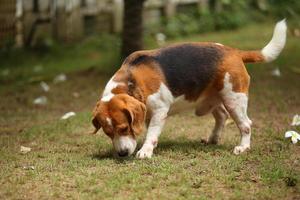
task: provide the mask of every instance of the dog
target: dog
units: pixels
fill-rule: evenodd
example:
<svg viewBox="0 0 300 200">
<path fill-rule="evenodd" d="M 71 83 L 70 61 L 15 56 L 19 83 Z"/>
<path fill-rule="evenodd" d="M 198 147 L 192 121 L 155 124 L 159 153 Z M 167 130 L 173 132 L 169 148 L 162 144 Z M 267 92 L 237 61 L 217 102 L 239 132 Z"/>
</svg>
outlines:
<svg viewBox="0 0 300 200">
<path fill-rule="evenodd" d="M 238 154 L 250 149 L 251 128 L 252 122 L 247 116 L 248 94 L 250 79 L 244 64 L 259 62 L 270 62 L 277 58 L 285 45 L 287 25 L 284 19 L 276 24 L 271 41 L 260 51 L 245 51 L 233 48 L 217 43 L 202 42 L 174 44 L 168 47 L 152 50 L 138 51 L 133 53 L 126 58 L 121 67 L 108 82 L 100 99 L 94 108 L 92 122 L 95 128 L 94 134 L 102 127 L 105 134 L 111 138 L 114 149 L 120 157 L 128 156 L 134 153 L 137 145 L 136 139 L 143 131 L 145 124 L 148 128 L 146 137 L 143 145 L 136 155 L 137 158 L 151 158 L 154 150 L 158 143 L 158 138 L 161 133 L 167 117 L 180 111 L 192 108 L 197 116 L 203 116 L 211 112 L 215 120 L 215 126 L 207 141 L 210 144 L 217 144 L 225 122 L 229 116 L 234 120 L 241 134 L 241 140 L 239 145 L 235 146 L 233 153 Z"/>
</svg>

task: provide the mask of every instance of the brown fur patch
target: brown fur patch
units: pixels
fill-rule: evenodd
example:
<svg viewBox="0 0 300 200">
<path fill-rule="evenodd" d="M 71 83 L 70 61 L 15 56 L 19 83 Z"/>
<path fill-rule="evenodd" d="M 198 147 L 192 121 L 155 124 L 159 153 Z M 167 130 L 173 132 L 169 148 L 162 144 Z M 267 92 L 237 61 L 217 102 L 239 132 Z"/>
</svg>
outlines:
<svg viewBox="0 0 300 200">
<path fill-rule="evenodd" d="M 161 83 L 165 81 L 161 72 L 159 68 L 156 63 L 152 61 L 145 63 L 144 62 L 138 63 L 133 66 L 129 64 L 136 61 L 133 59 L 137 59 L 141 56 L 143 56 L 142 52 L 145 54 L 146 50 L 141 52 L 137 52 L 132 55 L 128 58 L 124 62 L 120 70 L 117 71 L 114 77 L 114 81 L 122 83 L 112 90 L 112 94 L 119 94 L 126 93 L 134 97 L 144 103 L 145 103 L 148 96 L 156 92 L 159 88 Z"/>
<path fill-rule="evenodd" d="M 243 61 L 238 51 L 234 50 L 235 49 L 231 49 L 226 51 L 224 58 L 217 71 L 214 83 L 214 87 L 219 91 L 223 89 L 224 85 L 224 78 L 226 73 L 230 73 L 230 80 L 233 85 L 233 91 L 238 92 L 240 92 L 248 94 L 248 89 L 250 82 L 250 77 L 247 71 Z"/>
<path fill-rule="evenodd" d="M 265 60 L 263 55 L 262 55 L 260 51 L 240 51 L 239 53 L 243 61 L 243 62 L 248 63 L 259 62 L 263 62 Z"/>
<path fill-rule="evenodd" d="M 161 83 L 165 81 L 161 73 L 155 63 L 150 63 L 147 65 L 141 64 L 140 66 L 131 68 L 132 78 L 134 82 L 135 86 L 132 91 L 133 96 L 143 96 L 142 101 L 145 102 L 148 96 L 158 91 L 159 88 Z"/>
</svg>

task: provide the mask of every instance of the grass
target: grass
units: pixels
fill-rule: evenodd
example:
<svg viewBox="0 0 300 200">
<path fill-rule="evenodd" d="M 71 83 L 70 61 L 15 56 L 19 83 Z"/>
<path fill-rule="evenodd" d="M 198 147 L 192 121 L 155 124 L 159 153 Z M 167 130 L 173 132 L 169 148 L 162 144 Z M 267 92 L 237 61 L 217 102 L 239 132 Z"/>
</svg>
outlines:
<svg viewBox="0 0 300 200">
<path fill-rule="evenodd" d="M 120 41 L 118 37 L 110 35 L 104 34 L 99 37 L 90 37 L 84 40 L 83 42 L 75 44 L 59 44 L 55 42 L 52 42 L 47 45 L 41 45 L 37 47 L 28 49 L 13 49 L 10 51 L 0 51 L 0 65 L 3 70 L 9 70 L 11 76 L 2 76 L 0 80 L 7 82 L 14 81 L 20 84 L 39 81 L 47 79 L 59 73 L 85 69 L 88 67 L 101 67 L 102 73 L 108 73 L 112 65 L 116 69 L 120 62 L 117 58 L 119 54 L 118 49 L 120 45 Z M 31 78 L 27 79 L 29 75 Z"/>
<path fill-rule="evenodd" d="M 200 144 L 200 139 L 208 136 L 213 126 L 212 116 L 196 117 L 190 111 L 169 118 L 160 139 L 153 158 L 148 160 L 138 160 L 133 157 L 123 160 L 117 159 L 113 156 L 111 142 L 103 133 L 95 136 L 86 133 L 91 130 L 90 113 L 105 83 L 110 78 L 103 74 L 99 67 L 106 67 L 104 63 L 109 63 L 108 58 L 100 56 L 107 50 L 88 46 L 83 51 L 66 47 L 62 50 L 70 50 L 69 55 L 61 54 L 61 60 L 46 55 L 40 58 L 28 53 L 32 60 L 21 59 L 24 53 L 20 53 L 19 67 L 11 68 L 12 60 L 3 66 L 11 69 L 11 74 L 2 79 L 0 89 L 1 98 L 0 135 L 0 199 L 300 199 L 300 146 L 291 144 L 284 136 L 284 131 L 292 129 L 289 125 L 294 114 L 300 113 L 300 75 L 293 70 L 299 69 L 298 62 L 300 47 L 300 40 L 289 35 L 287 46 L 278 60 L 270 64 L 247 65 L 252 79 L 250 95 L 249 114 L 254 123 L 251 151 L 239 156 L 233 155 L 232 150 L 239 141 L 239 133 L 234 124 L 228 124 L 218 146 Z M 244 49 L 256 49 L 262 47 L 271 37 L 273 24 L 250 25 L 239 30 L 199 35 L 183 39 L 187 41 L 214 41 Z M 39 76 L 51 86 L 50 93 L 43 93 L 40 89 L 37 81 L 28 81 Z M 52 83 L 53 76 L 60 71 L 60 66 L 63 72 L 67 73 L 68 81 L 57 84 Z M 31 101 L 39 95 L 46 95 L 49 101 L 46 106 L 34 106 Z M 72 110 L 76 112 L 76 116 L 64 121 L 58 120 L 64 113 Z M 269 72 L 275 67 L 279 67 L 282 72 L 282 77 L 272 77 Z M 44 70 L 38 74 L 32 71 L 37 62 L 44 66 Z M 26 154 L 20 154 L 20 145 L 31 147 L 32 151 Z M 86 55 L 90 53 L 97 55 L 92 61 Z M 78 92 L 79 97 L 74 97 L 73 92 Z M 75 70 L 69 66 L 78 64 Z M 143 142 L 140 137 L 139 148 Z M 154 43 L 147 46 L 153 47 Z"/>
</svg>

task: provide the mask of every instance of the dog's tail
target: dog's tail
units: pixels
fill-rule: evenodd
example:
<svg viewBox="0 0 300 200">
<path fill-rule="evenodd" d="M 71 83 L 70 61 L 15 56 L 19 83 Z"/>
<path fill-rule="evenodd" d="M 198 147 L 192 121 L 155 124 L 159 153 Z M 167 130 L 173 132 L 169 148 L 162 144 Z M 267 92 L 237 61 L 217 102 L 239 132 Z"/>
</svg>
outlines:
<svg viewBox="0 0 300 200">
<path fill-rule="evenodd" d="M 250 62 L 270 62 L 274 60 L 278 57 L 285 45 L 286 41 L 286 35 L 287 27 L 285 19 L 282 19 L 284 20 L 278 22 L 275 27 L 274 29 L 273 36 L 270 42 L 260 51 L 240 51 L 240 54 L 242 58 L 243 62 L 247 63 Z"/>
</svg>

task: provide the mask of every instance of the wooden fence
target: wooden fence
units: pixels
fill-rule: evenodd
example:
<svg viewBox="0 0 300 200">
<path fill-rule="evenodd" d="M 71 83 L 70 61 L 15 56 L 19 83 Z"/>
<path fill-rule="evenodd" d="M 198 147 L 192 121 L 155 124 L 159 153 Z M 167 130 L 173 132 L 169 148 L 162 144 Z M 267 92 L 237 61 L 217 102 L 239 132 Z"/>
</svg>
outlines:
<svg viewBox="0 0 300 200">
<path fill-rule="evenodd" d="M 16 17 L 15 18 L 16 10 L 16 1 L 14 0 L 1 0 L 0 3 L 0 46 L 5 46 L 10 44 L 8 43 L 13 43 L 15 39 L 15 35 Z"/>
<path fill-rule="evenodd" d="M 5 43 L 13 41 L 18 46 L 34 44 L 39 35 L 49 35 L 46 37 L 54 37 L 63 41 L 72 41 L 77 40 L 88 34 L 93 33 L 108 32 L 117 33 L 122 31 L 123 19 L 123 10 L 124 0 L 0 0 L 0 46 L 6 45 Z M 177 8 L 183 5 L 192 4 L 202 9 L 208 6 L 208 0 L 147 0 L 145 3 L 144 15 L 148 24 L 151 23 L 156 23 L 160 20 L 162 16 L 171 17 L 176 14 Z"/>
</svg>

